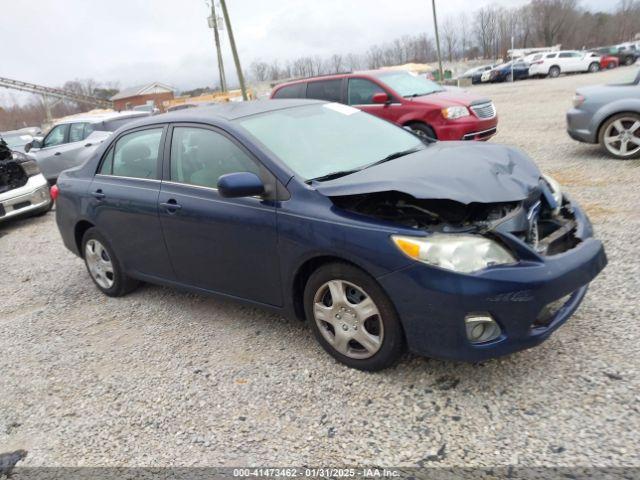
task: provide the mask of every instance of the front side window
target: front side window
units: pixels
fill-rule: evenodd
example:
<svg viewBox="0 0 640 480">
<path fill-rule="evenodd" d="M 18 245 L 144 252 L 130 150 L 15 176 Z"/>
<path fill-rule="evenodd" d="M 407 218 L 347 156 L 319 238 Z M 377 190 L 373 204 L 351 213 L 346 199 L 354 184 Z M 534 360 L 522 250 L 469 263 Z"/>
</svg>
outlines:
<svg viewBox="0 0 640 480">
<path fill-rule="evenodd" d="M 351 105 L 362 105 L 373 104 L 373 96 L 378 93 L 386 93 L 380 86 L 366 79 L 353 78 L 349 79 L 348 88 L 348 103 Z"/>
<path fill-rule="evenodd" d="M 439 92 L 444 91 L 442 87 L 436 83 L 427 79 L 423 76 L 415 75 L 408 72 L 402 72 L 390 71 L 392 72 L 375 73 L 378 80 L 387 85 L 401 96 L 406 98 L 423 96 Z"/>
<path fill-rule="evenodd" d="M 111 175 L 134 178 L 155 179 L 158 177 L 158 158 L 163 128 L 155 128 L 154 129 L 144 130 L 131 133 L 123 136 L 118 139 L 113 150 L 113 157 L 111 171 Z M 105 163 L 109 161 L 109 153 L 105 158 Z M 109 173 L 101 171 L 101 173 Z"/>
<path fill-rule="evenodd" d="M 250 172 L 259 175 L 259 168 L 249 155 L 232 141 L 220 133 L 207 129 L 192 127 L 176 127 L 173 131 L 171 146 L 171 181 L 192 185 L 213 188 L 217 188 L 218 180 L 222 175 L 240 172 Z"/>
<path fill-rule="evenodd" d="M 342 82 L 341 78 L 336 80 L 331 80 L 317 81 L 308 83 L 306 95 L 308 99 L 315 99 L 333 102 L 341 102 L 341 88 Z"/>
<path fill-rule="evenodd" d="M 54 127 L 44 140 L 44 147 L 50 147 L 60 145 L 65 143 L 65 138 L 69 129 L 69 124 L 57 125 L 59 126 Z"/>
<path fill-rule="evenodd" d="M 299 83 L 283 87 L 276 91 L 273 98 L 277 99 L 296 98 L 305 98 L 306 83 Z"/>
<path fill-rule="evenodd" d="M 314 179 L 338 172 L 344 172 L 362 168 L 395 153 L 426 148 L 424 144 L 413 134 L 391 123 L 346 105 L 333 103 L 329 104 L 308 105 L 274 111 L 237 119 L 237 123 L 282 161 L 286 165 L 304 179 Z"/>
<path fill-rule="evenodd" d="M 85 124 L 83 123 L 75 123 L 70 125 L 69 134 L 69 143 L 77 142 L 83 140 L 84 136 Z"/>
</svg>

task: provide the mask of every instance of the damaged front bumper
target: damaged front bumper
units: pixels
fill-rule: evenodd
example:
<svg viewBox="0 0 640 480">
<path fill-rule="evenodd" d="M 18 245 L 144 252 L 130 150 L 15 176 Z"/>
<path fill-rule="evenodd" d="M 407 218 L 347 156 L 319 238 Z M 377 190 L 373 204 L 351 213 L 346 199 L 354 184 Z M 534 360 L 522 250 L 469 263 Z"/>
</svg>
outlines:
<svg viewBox="0 0 640 480">
<path fill-rule="evenodd" d="M 19 215 L 35 211 L 43 208 L 47 206 L 51 203 L 51 199 L 48 182 L 42 174 L 40 174 L 29 177 L 26 184 L 20 187 L 4 192 L 0 194 L 0 222 Z"/>
<path fill-rule="evenodd" d="M 511 353 L 538 345 L 545 340 L 575 312 L 584 297 L 588 285 L 606 265 L 607 259 L 601 242 L 593 238 L 591 225 L 582 211 L 573 203 L 577 227 L 575 236 L 580 239 L 579 244 L 565 252 L 549 256 L 540 256 L 530 249 L 530 255 L 521 257 L 519 264 L 489 268 L 474 274 L 466 275 L 417 263 L 377 279 L 395 304 L 403 325 L 410 350 L 423 356 L 466 361 L 479 361 Z M 499 337 L 485 343 L 474 344 L 468 339 L 465 318 L 476 314 L 487 314 L 496 321 L 502 331 Z M 522 252 L 530 247 L 514 236 L 503 239 Z"/>
</svg>

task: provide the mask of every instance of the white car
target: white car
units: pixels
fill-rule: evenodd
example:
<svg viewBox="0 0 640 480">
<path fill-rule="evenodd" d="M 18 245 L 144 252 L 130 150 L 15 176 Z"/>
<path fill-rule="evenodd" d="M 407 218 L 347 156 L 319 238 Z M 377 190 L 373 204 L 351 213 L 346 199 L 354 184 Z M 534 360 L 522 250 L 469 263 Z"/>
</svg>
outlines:
<svg viewBox="0 0 640 480">
<path fill-rule="evenodd" d="M 45 213 L 51 209 L 53 202 L 50 195 L 49 184 L 40 171 L 35 160 L 20 152 L 11 151 L 7 148 L 5 143 L 0 142 L 0 223 L 14 217 L 25 214 L 36 214 Z"/>
<path fill-rule="evenodd" d="M 559 51 L 557 52 L 551 52 L 543 54 L 541 58 L 532 61 L 529 72 L 530 76 L 547 76 L 551 78 L 556 78 L 562 73 L 595 72 L 600 71 L 600 57 L 589 56 L 588 52 L 574 51 Z"/>
</svg>

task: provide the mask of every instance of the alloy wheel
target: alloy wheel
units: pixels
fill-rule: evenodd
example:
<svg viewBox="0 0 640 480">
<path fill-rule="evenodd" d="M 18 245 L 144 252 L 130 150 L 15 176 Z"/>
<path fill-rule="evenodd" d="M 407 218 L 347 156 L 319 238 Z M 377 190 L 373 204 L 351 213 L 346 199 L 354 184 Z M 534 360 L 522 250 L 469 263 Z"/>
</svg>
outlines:
<svg viewBox="0 0 640 480">
<path fill-rule="evenodd" d="M 341 354 L 354 359 L 367 359 L 376 354 L 381 348 L 384 336 L 383 325 L 379 310 L 373 300 L 363 289 L 352 283 L 341 280 L 332 280 L 323 284 L 315 293 L 313 304 L 313 311 L 314 319 L 322 335 L 333 348 Z"/>
<path fill-rule="evenodd" d="M 622 117 L 608 125 L 604 133 L 603 141 L 606 149 L 613 154 L 622 157 L 630 157 L 640 152 L 640 120 L 633 117 Z"/>
<path fill-rule="evenodd" d="M 115 279 L 113 264 L 109 255 L 104 246 L 97 239 L 91 239 L 86 243 L 85 250 L 85 259 L 90 273 L 95 282 L 101 287 L 105 289 L 109 289 L 114 285 Z"/>
</svg>

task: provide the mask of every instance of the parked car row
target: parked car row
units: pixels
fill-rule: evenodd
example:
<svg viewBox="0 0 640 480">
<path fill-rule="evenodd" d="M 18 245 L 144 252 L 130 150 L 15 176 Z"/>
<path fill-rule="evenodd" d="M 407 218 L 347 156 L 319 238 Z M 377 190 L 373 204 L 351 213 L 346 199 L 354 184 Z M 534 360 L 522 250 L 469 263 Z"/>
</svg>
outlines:
<svg viewBox="0 0 640 480">
<path fill-rule="evenodd" d="M 530 78 L 545 77 L 554 78 L 566 73 L 592 73 L 604 69 L 616 68 L 621 65 L 628 66 L 634 64 L 640 57 L 640 51 L 634 48 L 617 46 L 598 48 L 587 51 L 565 50 L 534 53 L 522 58 L 496 65 L 487 65 L 476 67 L 465 72 L 460 78 L 470 78 L 473 84 L 502 82 Z"/>
</svg>

